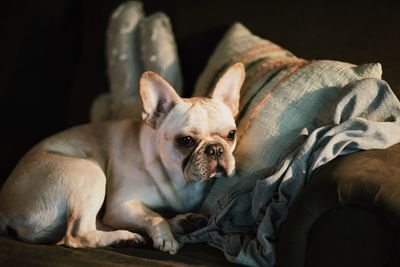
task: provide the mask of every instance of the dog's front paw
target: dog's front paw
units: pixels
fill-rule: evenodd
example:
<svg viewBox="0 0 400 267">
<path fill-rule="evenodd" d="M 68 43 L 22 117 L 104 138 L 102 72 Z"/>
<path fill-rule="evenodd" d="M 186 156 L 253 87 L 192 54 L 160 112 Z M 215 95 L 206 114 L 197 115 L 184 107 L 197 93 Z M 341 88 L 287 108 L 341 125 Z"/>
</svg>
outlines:
<svg viewBox="0 0 400 267">
<path fill-rule="evenodd" d="M 168 252 L 171 254 L 175 254 L 178 252 L 179 248 L 179 244 L 176 240 L 172 234 L 173 233 L 163 232 L 165 233 L 160 233 L 154 237 L 153 236 L 154 248 L 155 248 L 160 250 L 164 252 Z"/>
<path fill-rule="evenodd" d="M 140 235 L 136 233 L 134 233 L 127 231 L 123 230 L 119 230 L 115 232 L 119 235 L 119 238 L 114 242 L 112 244 L 113 247 L 119 247 L 117 248 L 126 247 L 137 246 L 141 244 L 145 244 L 146 242 L 144 238 Z"/>
<path fill-rule="evenodd" d="M 179 244 L 174 237 L 171 231 L 169 224 L 163 219 L 159 222 L 154 224 L 154 225 L 151 229 L 151 230 L 150 234 L 153 240 L 154 245 L 154 248 L 158 249 L 164 252 L 168 252 L 171 254 L 176 254 L 180 248 Z"/>
<path fill-rule="evenodd" d="M 192 213 L 188 213 L 186 214 L 182 214 L 175 217 L 169 220 L 169 223 L 174 234 L 187 234 L 206 226 L 208 222 L 208 218 L 205 216 L 200 214 Z"/>
</svg>

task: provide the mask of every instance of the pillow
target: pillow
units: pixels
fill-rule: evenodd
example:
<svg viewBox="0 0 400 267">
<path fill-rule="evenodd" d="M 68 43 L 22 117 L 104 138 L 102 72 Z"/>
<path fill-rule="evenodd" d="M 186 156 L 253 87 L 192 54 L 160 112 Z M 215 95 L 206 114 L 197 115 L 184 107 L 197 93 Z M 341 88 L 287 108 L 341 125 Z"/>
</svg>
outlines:
<svg viewBox="0 0 400 267">
<path fill-rule="evenodd" d="M 121 4 L 114 10 L 109 19 L 107 33 L 107 57 L 108 75 L 110 82 L 110 92 L 97 97 L 93 103 L 91 109 L 91 121 L 93 122 L 111 119 L 130 118 L 141 120 L 142 105 L 140 100 L 139 91 L 139 83 L 140 75 L 145 71 L 150 70 L 156 72 L 166 79 L 175 89 L 179 95 L 182 91 L 182 78 L 176 45 L 170 21 L 167 15 L 161 12 L 156 13 L 146 17 L 143 10 L 141 2 L 132 1 L 128 1 Z"/>
<path fill-rule="evenodd" d="M 306 60 L 296 57 L 292 53 L 269 41 L 261 38 L 253 34 L 240 23 L 236 23 L 229 29 L 216 48 L 205 69 L 199 78 L 195 87 L 194 95 L 199 96 L 208 94 L 221 73 L 230 65 L 236 62 L 242 62 L 246 69 L 246 79 L 242 88 L 239 112 L 237 119 L 238 131 L 238 142 L 235 152 L 235 156 L 237 164 L 237 174 L 233 177 L 216 179 L 204 201 L 201 212 L 207 215 L 220 196 L 241 178 L 248 174 L 257 173 L 267 168 L 273 168 L 278 164 L 279 159 L 289 154 L 305 128 L 310 131 L 320 126 L 314 120 L 317 114 L 332 100 L 337 96 L 343 86 L 353 81 L 368 78 L 381 78 L 382 72 L 380 63 L 356 66 L 348 63 L 326 60 Z"/>
</svg>

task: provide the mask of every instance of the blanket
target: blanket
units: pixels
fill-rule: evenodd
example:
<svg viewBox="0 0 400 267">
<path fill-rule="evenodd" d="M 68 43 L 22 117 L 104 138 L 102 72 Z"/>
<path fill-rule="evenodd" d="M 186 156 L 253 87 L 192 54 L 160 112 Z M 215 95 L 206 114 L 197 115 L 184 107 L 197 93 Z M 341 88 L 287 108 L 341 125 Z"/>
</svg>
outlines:
<svg viewBox="0 0 400 267">
<path fill-rule="evenodd" d="M 287 215 L 293 201 L 312 176 L 313 172 L 318 168 L 339 156 L 364 150 L 377 149 L 384 149 L 400 141 L 400 103 L 386 82 L 378 79 L 369 78 L 352 82 L 343 88 L 337 98 L 318 115 L 312 127 L 305 128 L 299 135 L 287 148 L 291 153 L 283 153 L 286 157 L 280 160 L 276 168 L 269 168 L 260 173 L 244 177 L 223 196 L 219 200 L 214 207 L 212 215 L 207 226 L 181 238 L 180 245 L 205 242 L 222 250 L 229 261 L 250 266 L 274 266 L 276 262 L 276 250 L 279 230 Z"/>
</svg>

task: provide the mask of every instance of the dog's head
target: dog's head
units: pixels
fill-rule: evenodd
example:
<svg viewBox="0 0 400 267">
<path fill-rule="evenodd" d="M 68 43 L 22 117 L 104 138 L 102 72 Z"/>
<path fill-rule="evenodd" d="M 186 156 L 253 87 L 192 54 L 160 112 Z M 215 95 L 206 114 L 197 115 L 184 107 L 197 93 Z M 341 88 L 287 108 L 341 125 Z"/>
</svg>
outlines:
<svg viewBox="0 0 400 267">
<path fill-rule="evenodd" d="M 157 131 L 155 143 L 162 163 L 170 176 L 183 178 L 187 182 L 196 182 L 205 180 L 225 174 L 229 176 L 234 173 L 235 161 L 232 154 L 236 144 L 236 126 L 234 118 L 238 114 L 240 91 L 245 75 L 243 64 L 237 63 L 230 67 L 219 79 L 209 97 L 180 98 L 175 91 L 167 82 L 154 72 L 146 72 L 142 75 L 140 83 L 140 90 L 143 106 L 142 116 L 145 122 Z"/>
</svg>

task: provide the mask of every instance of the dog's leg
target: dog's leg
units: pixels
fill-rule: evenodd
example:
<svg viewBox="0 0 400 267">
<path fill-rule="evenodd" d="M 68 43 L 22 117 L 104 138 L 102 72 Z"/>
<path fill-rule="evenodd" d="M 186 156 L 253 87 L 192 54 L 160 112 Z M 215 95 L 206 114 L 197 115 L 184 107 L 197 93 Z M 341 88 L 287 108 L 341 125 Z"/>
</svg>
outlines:
<svg viewBox="0 0 400 267">
<path fill-rule="evenodd" d="M 99 231 L 96 227 L 96 216 L 102 205 L 105 194 L 106 178 L 101 168 L 90 160 L 66 156 L 55 153 L 39 152 L 27 155 L 14 170 L 9 179 L 2 189 L 0 207 L 4 216 L 7 220 L 7 226 L 15 231 L 17 236 L 24 241 L 32 243 L 52 243 L 64 239 L 58 243 L 63 243 L 67 246 L 74 247 L 94 247 L 129 242 L 137 243 L 143 240 L 142 236 L 126 231 Z"/>
<path fill-rule="evenodd" d="M 105 224 L 114 228 L 125 229 L 137 229 L 144 230 L 152 239 L 154 243 L 154 247 L 163 251 L 168 252 L 171 254 L 175 254 L 178 252 L 179 246 L 171 231 L 171 229 L 167 221 L 160 215 L 147 208 L 141 201 L 129 201 L 118 205 L 114 205 L 107 207 L 103 221 Z"/>
<path fill-rule="evenodd" d="M 141 235 L 124 230 L 106 231 L 101 231 L 96 228 L 96 216 L 102 205 L 104 199 L 106 184 L 106 179 L 102 170 L 94 163 L 87 161 L 81 170 L 80 184 L 80 188 L 76 187 L 72 190 L 69 197 L 67 215 L 67 228 L 64 240 L 64 245 L 71 247 L 99 247 L 112 245 L 131 244 L 137 244 L 145 241 Z M 79 166 L 75 166 L 77 169 Z"/>
<path fill-rule="evenodd" d="M 68 224 L 66 236 L 64 238 L 64 244 L 67 246 L 76 248 L 81 247 L 100 247 L 112 245 L 126 245 L 124 244 L 134 245 L 145 242 L 141 235 L 124 230 L 106 231 L 101 231 L 96 229 L 92 222 L 94 218 L 92 216 L 84 215 L 79 215 L 75 216 L 72 212 L 68 219 Z"/>
</svg>

